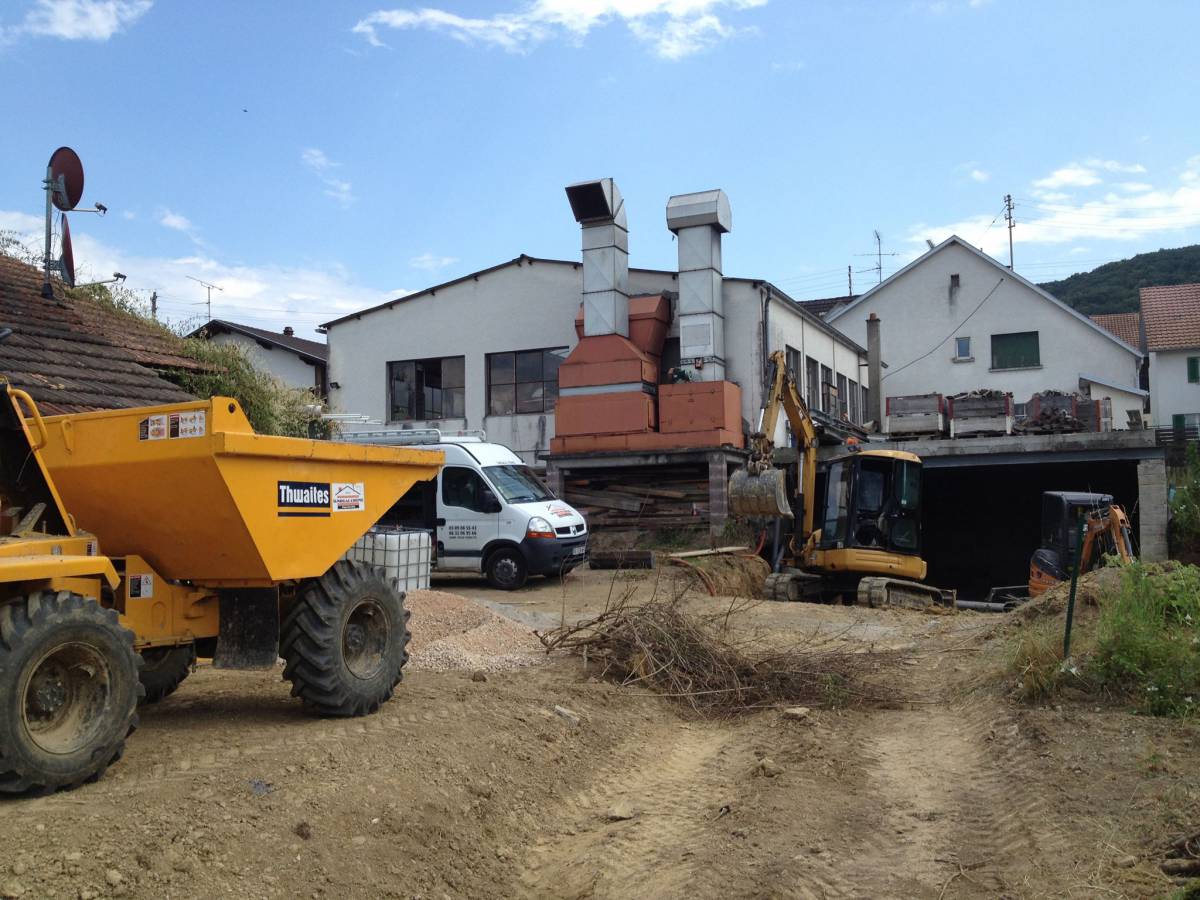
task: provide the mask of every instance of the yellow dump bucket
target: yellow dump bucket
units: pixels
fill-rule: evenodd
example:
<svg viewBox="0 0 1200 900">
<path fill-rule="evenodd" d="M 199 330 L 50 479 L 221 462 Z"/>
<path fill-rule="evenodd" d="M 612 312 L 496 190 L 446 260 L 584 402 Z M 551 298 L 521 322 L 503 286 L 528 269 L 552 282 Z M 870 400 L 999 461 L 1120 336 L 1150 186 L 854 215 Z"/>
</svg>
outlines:
<svg viewBox="0 0 1200 900">
<path fill-rule="evenodd" d="M 417 481 L 434 478 L 444 461 L 441 452 L 256 435 L 236 401 L 217 397 L 209 401 L 48 417 L 43 458 L 66 506 L 80 527 L 98 535 L 102 552 L 110 556 L 141 555 L 164 577 L 215 586 L 257 586 L 321 575 Z"/>
</svg>

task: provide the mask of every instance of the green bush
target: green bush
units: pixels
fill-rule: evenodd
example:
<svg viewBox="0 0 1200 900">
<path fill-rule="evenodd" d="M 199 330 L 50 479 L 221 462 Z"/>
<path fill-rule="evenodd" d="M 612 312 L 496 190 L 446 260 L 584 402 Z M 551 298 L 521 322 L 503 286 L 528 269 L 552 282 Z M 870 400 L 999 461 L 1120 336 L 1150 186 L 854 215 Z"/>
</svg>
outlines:
<svg viewBox="0 0 1200 900">
<path fill-rule="evenodd" d="M 1124 567 L 1120 590 L 1103 604 L 1097 630 L 1096 650 L 1087 666 L 1100 687 L 1133 696 L 1141 709 L 1154 715 L 1193 716 L 1200 701 L 1200 567 L 1175 565 L 1161 566 L 1136 561 Z"/>
<path fill-rule="evenodd" d="M 1200 544 L 1200 454 L 1195 443 L 1187 447 L 1187 463 L 1181 481 L 1176 485 L 1171 504 L 1171 523 L 1173 550 L 1178 551 L 1187 547 L 1194 547 Z"/>
<path fill-rule="evenodd" d="M 256 432 L 262 434 L 305 437 L 329 437 L 333 424 L 320 418 L 321 403 L 312 391 L 288 387 L 273 376 L 255 367 L 242 348 L 231 344 L 220 344 L 193 338 L 182 340 L 181 353 L 207 365 L 200 371 L 180 371 L 172 377 L 183 389 L 200 397 L 228 396 L 238 400 Z"/>
</svg>

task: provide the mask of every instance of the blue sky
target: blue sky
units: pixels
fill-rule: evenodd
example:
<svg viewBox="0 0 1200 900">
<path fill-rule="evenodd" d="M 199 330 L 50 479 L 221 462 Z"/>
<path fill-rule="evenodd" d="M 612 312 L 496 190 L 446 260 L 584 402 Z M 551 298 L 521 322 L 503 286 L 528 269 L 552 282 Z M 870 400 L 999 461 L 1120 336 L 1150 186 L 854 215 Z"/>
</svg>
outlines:
<svg viewBox="0 0 1200 900">
<path fill-rule="evenodd" d="M 573 180 L 612 175 L 627 198 L 633 266 L 674 268 L 676 251 L 663 220 L 668 195 L 720 186 L 731 196 L 735 226 L 725 245 L 725 274 L 768 278 L 800 299 L 844 293 L 846 265 L 870 270 L 876 228 L 883 236 L 885 275 L 952 231 L 1006 259 L 1002 197 L 1017 198 L 1016 269 L 1034 280 L 1053 278 L 1150 249 L 1200 242 L 1200 125 L 1197 114 L 1199 4 L 960 0 L 826 3 L 775 0 L 419 0 L 421 7 L 380 1 L 324 3 L 130 0 L 5 0 L 0 6 L 0 74 L 7 87 L 5 138 L 0 144 L 0 229 L 38 230 L 44 161 L 60 143 L 76 148 L 87 170 L 84 206 L 100 200 L 111 212 L 71 217 L 78 264 L 96 279 L 118 268 L 142 297 L 158 289 L 163 312 L 175 322 L 203 314 L 204 291 L 188 275 L 216 283 L 214 314 L 269 328 L 290 324 L 307 337 L 321 320 L 524 254 L 576 258 L 580 239 L 561 188 Z M 876 277 L 862 270 L 856 288 Z"/>
</svg>

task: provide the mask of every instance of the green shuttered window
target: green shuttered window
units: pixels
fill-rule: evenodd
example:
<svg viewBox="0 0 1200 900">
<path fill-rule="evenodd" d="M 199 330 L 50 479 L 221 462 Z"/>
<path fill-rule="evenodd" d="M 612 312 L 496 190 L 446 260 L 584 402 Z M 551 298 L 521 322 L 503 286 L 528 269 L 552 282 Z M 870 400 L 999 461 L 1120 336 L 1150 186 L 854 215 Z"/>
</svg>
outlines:
<svg viewBox="0 0 1200 900">
<path fill-rule="evenodd" d="M 1189 383 L 1200 383 L 1200 357 L 1187 357 L 1187 377 Z"/>
<path fill-rule="evenodd" d="M 992 335 L 992 369 L 1008 369 L 1040 366 L 1039 334 L 1035 331 Z"/>
</svg>

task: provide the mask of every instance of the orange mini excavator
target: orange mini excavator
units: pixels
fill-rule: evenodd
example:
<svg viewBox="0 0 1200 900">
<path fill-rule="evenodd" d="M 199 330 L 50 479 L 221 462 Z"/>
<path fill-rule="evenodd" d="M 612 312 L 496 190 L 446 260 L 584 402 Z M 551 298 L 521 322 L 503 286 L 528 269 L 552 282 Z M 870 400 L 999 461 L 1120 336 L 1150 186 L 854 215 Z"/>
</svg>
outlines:
<svg viewBox="0 0 1200 900">
<path fill-rule="evenodd" d="M 1042 546 L 1035 551 L 1030 562 L 1029 595 L 1034 598 L 1070 577 L 1078 551 L 1080 555 L 1080 573 L 1099 567 L 1106 555 L 1114 555 L 1126 563 L 1134 558 L 1130 524 L 1124 509 L 1114 503 L 1112 495 L 1074 492 L 1045 492 L 1042 501 Z M 1080 545 L 1078 532 L 1085 522 L 1086 530 Z"/>
</svg>

